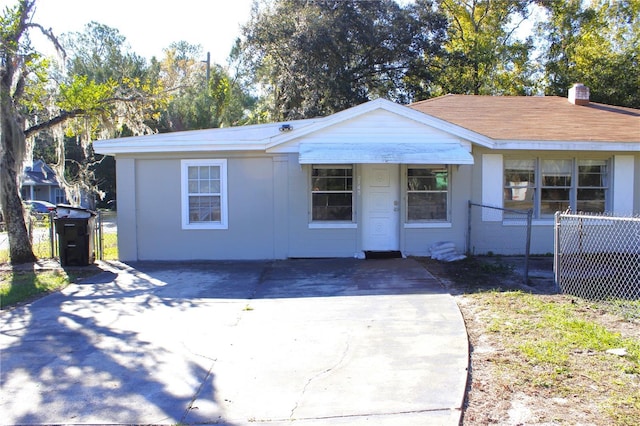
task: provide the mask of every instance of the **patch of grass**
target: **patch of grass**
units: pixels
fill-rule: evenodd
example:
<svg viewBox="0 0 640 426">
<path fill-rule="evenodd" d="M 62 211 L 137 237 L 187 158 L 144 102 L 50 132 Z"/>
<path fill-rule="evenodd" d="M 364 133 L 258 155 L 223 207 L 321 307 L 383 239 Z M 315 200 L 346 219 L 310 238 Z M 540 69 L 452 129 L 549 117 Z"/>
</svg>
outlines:
<svg viewBox="0 0 640 426">
<path fill-rule="evenodd" d="M 37 258 L 43 259 L 50 258 L 51 256 L 51 245 L 50 241 L 42 241 L 44 242 L 40 242 L 34 243 L 32 245 L 33 251 Z"/>
<path fill-rule="evenodd" d="M 637 379 L 640 374 L 640 339 L 624 337 L 618 332 L 609 329 L 598 320 L 602 315 L 586 302 L 563 296 L 539 296 L 518 291 L 478 293 L 472 296 L 487 307 L 488 332 L 498 336 L 506 349 L 519 361 L 501 364 L 506 375 L 516 377 L 518 383 L 536 393 L 544 390 L 554 396 L 580 395 L 585 399 L 597 401 L 604 415 L 609 415 L 612 424 L 636 424 L 640 416 L 640 386 Z M 628 353 L 624 356 L 608 354 L 607 349 L 625 348 Z"/>
<path fill-rule="evenodd" d="M 44 241 L 40 242 L 35 242 L 31 245 L 35 256 L 40 259 L 47 259 L 51 258 L 51 245 L 49 241 Z M 8 249 L 2 249 L 0 252 L 0 263 L 5 263 L 9 262 L 10 258 Z"/>
<path fill-rule="evenodd" d="M 104 260 L 117 260 L 118 258 L 117 234 L 111 233 L 103 233 L 103 256 Z"/>
<path fill-rule="evenodd" d="M 622 316 L 625 320 L 630 321 L 640 321 L 640 299 L 636 300 L 628 300 L 616 299 L 614 300 L 608 300 L 607 305 L 613 313 Z"/>
<path fill-rule="evenodd" d="M 638 423 L 638 413 L 640 413 L 640 394 L 636 393 L 635 394 L 625 395 L 621 395 L 611 399 L 609 405 L 603 409 L 609 415 L 613 422 L 618 425 L 631 426 L 636 426 Z"/>
<path fill-rule="evenodd" d="M 63 288 L 71 282 L 71 278 L 67 274 L 62 271 L 57 271 L 35 272 L 31 271 L 25 272 L 4 272 L 0 273 L 0 310 L 19 303 L 30 300 L 38 296 L 56 291 Z"/>
<path fill-rule="evenodd" d="M 103 233 L 103 256 L 104 260 L 117 260 L 118 258 L 117 233 Z M 51 258 L 51 244 L 48 236 L 41 241 L 34 241 L 32 246 L 35 256 L 39 259 L 47 259 Z M 0 263 L 7 263 L 10 259 L 8 249 L 0 249 Z M 95 247 L 97 257 L 98 247 Z M 56 247 L 56 253 L 58 250 Z"/>
</svg>

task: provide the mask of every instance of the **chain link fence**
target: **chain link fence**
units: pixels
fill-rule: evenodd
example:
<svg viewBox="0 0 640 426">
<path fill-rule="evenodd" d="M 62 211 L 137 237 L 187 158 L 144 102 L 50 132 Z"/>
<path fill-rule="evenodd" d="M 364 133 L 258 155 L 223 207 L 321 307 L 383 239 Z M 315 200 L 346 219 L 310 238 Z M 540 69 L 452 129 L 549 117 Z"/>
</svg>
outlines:
<svg viewBox="0 0 640 426">
<path fill-rule="evenodd" d="M 495 231 L 489 227 L 489 223 L 502 227 L 503 219 L 508 219 L 511 226 L 510 233 L 510 241 L 519 253 L 524 253 L 524 269 L 523 280 L 526 285 L 529 280 L 529 264 L 531 241 L 532 220 L 533 214 L 533 210 L 517 210 L 475 203 L 468 201 L 468 223 L 466 247 L 467 254 L 471 255 L 475 255 L 476 249 L 476 245 L 483 241 L 488 240 L 487 235 Z"/>
<path fill-rule="evenodd" d="M 555 248 L 554 267 L 555 279 L 558 291 L 586 299 L 607 302 L 621 309 L 625 315 L 640 319 L 640 217 L 617 217 L 604 215 L 564 212 L 555 214 Z"/>
<path fill-rule="evenodd" d="M 59 259 L 59 237 L 55 230 L 55 224 L 54 213 L 40 215 L 29 215 L 28 229 L 31 240 L 34 253 L 38 259 Z M 94 243 L 95 259 L 100 260 L 112 260 L 118 258 L 117 249 L 117 232 L 115 212 L 106 211 L 104 212 L 98 212 L 95 222 L 95 228 L 93 233 Z M 0 263 L 4 263 L 9 262 L 9 246 L 8 235 L 5 229 L 0 229 Z"/>
</svg>

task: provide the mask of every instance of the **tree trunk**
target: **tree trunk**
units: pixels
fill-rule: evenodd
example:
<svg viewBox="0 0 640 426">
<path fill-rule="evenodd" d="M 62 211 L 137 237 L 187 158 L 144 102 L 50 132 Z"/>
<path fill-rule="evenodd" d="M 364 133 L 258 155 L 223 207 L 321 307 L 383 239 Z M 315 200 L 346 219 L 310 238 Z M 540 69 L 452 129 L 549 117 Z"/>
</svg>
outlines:
<svg viewBox="0 0 640 426">
<path fill-rule="evenodd" d="M 16 146 L 25 146 L 24 134 L 17 121 L 8 109 L 11 100 L 5 90 L 4 84 L 0 96 L 0 204 L 8 233 L 10 261 L 13 264 L 27 263 L 36 261 L 31 242 L 28 234 L 24 216 L 24 210 L 20 196 L 18 184 L 18 173 L 22 171 L 22 158 L 16 158 Z M 18 153 L 24 150 L 17 149 Z"/>
<path fill-rule="evenodd" d="M 10 263 L 15 264 L 33 262 L 36 260 L 28 234 L 24 216 L 24 210 L 18 193 L 18 189 L 16 180 L 15 165 L 13 167 L 13 172 L 9 171 L 10 166 L 7 163 L 5 154 L 0 160 L 0 179 L 2 183 L 2 188 L 0 189 L 3 215 L 7 227 L 10 252 Z"/>
</svg>

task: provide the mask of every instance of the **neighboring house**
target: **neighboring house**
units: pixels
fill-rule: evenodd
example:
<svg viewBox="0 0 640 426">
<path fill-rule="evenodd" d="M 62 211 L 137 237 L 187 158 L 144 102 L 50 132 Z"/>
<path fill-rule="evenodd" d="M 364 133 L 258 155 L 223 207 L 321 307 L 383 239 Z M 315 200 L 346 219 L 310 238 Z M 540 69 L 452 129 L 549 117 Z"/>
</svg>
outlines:
<svg viewBox="0 0 640 426">
<path fill-rule="evenodd" d="M 64 190 L 60 188 L 55 173 L 51 167 L 46 164 L 43 160 L 35 160 L 31 165 L 24 168 L 22 178 L 21 195 L 23 200 L 37 200 L 50 202 L 54 204 L 64 203 L 66 200 Z"/>
<path fill-rule="evenodd" d="M 378 99 L 323 118 L 229 128 L 169 133 L 94 142 L 95 152 L 116 156 L 118 199 L 119 252 L 121 260 L 272 259 L 303 257 L 361 257 L 364 251 L 400 250 L 404 255 L 426 255 L 434 242 L 452 241 L 460 251 L 465 251 L 470 202 L 521 210 L 533 208 L 532 253 L 553 252 L 553 215 L 556 210 L 612 211 L 623 215 L 640 211 L 640 110 L 588 103 L 588 89 L 578 85 L 570 90 L 570 99 L 555 97 L 500 97 L 449 95 L 406 106 Z M 523 226 L 523 221 L 501 211 L 473 216 L 474 253 L 518 254 L 524 251 L 523 239 L 513 237 Z"/>
</svg>

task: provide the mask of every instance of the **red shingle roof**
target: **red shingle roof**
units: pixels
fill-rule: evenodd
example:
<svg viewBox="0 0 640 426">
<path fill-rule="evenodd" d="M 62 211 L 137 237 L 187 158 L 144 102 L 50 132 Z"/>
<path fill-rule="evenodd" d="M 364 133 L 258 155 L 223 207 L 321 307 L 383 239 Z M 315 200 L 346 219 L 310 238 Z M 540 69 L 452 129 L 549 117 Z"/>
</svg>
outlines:
<svg viewBox="0 0 640 426">
<path fill-rule="evenodd" d="M 559 141 L 616 142 L 640 143 L 640 110 L 594 103 L 583 106 L 574 105 L 565 98 L 553 96 L 485 96 L 463 95 L 446 95 L 441 97 L 413 103 L 409 107 L 443 120 L 447 121 L 496 140 Z"/>
</svg>

